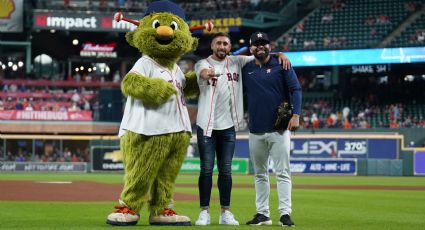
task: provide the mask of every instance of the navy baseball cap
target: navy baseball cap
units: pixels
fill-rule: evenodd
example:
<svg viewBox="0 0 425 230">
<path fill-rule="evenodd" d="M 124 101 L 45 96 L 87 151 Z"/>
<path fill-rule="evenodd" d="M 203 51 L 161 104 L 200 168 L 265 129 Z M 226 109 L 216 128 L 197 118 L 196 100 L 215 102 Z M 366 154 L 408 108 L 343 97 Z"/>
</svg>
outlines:
<svg viewBox="0 0 425 230">
<path fill-rule="evenodd" d="M 145 12 L 144 16 L 148 15 L 152 13 L 156 13 L 167 12 L 174 14 L 185 20 L 185 15 L 184 11 L 179 5 L 169 1 L 165 0 L 160 0 L 162 1 L 157 1 L 150 3 L 148 7 Z"/>
<path fill-rule="evenodd" d="M 260 41 L 265 41 L 266 43 L 270 43 L 270 41 L 266 33 L 262 32 L 256 32 L 252 34 L 250 38 L 250 45 L 252 45 Z"/>
</svg>

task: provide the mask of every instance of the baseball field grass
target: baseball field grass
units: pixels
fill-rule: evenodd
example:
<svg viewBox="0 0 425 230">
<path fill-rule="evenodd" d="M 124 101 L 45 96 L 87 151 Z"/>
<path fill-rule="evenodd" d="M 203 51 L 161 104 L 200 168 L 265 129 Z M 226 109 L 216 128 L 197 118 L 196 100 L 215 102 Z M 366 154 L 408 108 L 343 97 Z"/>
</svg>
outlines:
<svg viewBox="0 0 425 230">
<path fill-rule="evenodd" d="M 351 176 L 307 176 L 293 175 L 293 212 L 292 216 L 297 229 L 398 229 L 425 229 L 425 177 L 373 177 Z M 106 229 L 112 227 L 104 223 L 107 216 L 111 211 L 117 200 L 84 202 L 0 200 L 1 204 L 0 219 L 0 229 Z M 213 187 L 211 206 L 212 225 L 203 227 L 194 226 L 177 228 L 193 229 L 281 229 L 278 225 L 277 194 L 275 187 L 275 178 L 271 176 L 272 187 L 270 201 L 271 217 L 273 221 L 273 226 L 248 226 L 243 224 L 255 214 L 255 194 L 252 175 L 233 175 L 232 210 L 241 226 L 226 226 L 218 225 L 219 207 L 217 185 Z M 98 174 L 92 173 L 84 174 L 30 173 L 0 173 L 0 181 L 66 181 L 70 182 L 85 181 L 122 185 L 123 174 Z M 197 175 L 191 174 L 180 174 L 177 181 L 175 192 L 197 196 Z M 191 217 L 193 224 L 199 213 L 199 205 L 197 200 L 176 200 L 175 207 L 177 212 Z M 175 227 L 168 227 L 148 226 L 148 212 L 143 208 L 140 222 L 130 229 L 175 229 Z M 8 187 L 0 187 L 0 193 L 8 193 Z M 105 194 L 111 191 L 100 191 Z"/>
</svg>

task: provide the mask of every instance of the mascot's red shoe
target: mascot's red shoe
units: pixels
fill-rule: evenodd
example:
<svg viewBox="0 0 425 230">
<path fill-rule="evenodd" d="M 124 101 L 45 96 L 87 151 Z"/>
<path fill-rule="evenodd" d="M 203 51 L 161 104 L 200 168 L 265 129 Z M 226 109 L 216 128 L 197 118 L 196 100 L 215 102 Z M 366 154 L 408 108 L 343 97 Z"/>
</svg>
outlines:
<svg viewBox="0 0 425 230">
<path fill-rule="evenodd" d="M 165 225 L 184 226 L 189 226 L 191 225 L 191 221 L 189 217 L 185 216 L 177 215 L 177 214 L 174 210 L 167 208 L 165 208 L 165 209 L 161 211 L 160 215 L 156 216 L 150 216 L 149 221 L 151 225 Z"/>
</svg>

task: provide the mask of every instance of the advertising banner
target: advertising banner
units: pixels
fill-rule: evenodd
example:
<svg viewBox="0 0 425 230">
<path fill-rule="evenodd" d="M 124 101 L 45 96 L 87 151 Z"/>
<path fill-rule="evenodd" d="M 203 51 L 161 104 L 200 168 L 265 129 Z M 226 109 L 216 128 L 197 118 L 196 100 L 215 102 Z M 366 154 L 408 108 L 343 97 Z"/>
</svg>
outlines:
<svg viewBox="0 0 425 230">
<path fill-rule="evenodd" d="M 425 151 L 415 151 L 414 154 L 414 175 L 425 175 Z"/>
<path fill-rule="evenodd" d="M 242 24 L 242 19 L 239 17 L 232 17 L 228 18 L 217 18 L 213 19 L 193 20 L 192 20 L 187 23 L 191 26 L 205 25 L 208 21 L 212 22 L 214 26 L 212 30 L 210 31 L 205 30 L 207 29 L 201 30 L 197 30 L 193 31 L 193 34 L 214 33 L 223 32 L 228 33 L 235 32 L 239 32 L 240 27 Z"/>
<path fill-rule="evenodd" d="M 0 32 L 22 32 L 23 30 L 23 0 L 1 0 L 0 3 Z"/>
<path fill-rule="evenodd" d="M 385 64 L 398 63 L 416 63 L 425 62 L 425 47 L 404 47 L 402 48 L 386 48 L 366 49 L 344 50 L 314 51 L 290 52 L 285 52 L 285 54 L 291 61 L 292 66 L 296 67 L 309 66 L 326 66 L 349 65 Z M 374 70 L 384 72 L 384 67 L 381 65 L 380 67 Z"/>
<path fill-rule="evenodd" d="M 57 93 L 37 92 L 32 93 L 30 92 L 0 92 L 0 97 L 7 98 L 9 97 L 14 98 L 42 98 L 46 99 L 53 98 L 70 98 L 75 94 L 73 93 Z M 93 93 L 81 93 L 78 95 L 82 98 L 87 99 L 91 99 L 97 96 Z"/>
<path fill-rule="evenodd" d="M 33 26 L 34 29 L 40 29 L 49 30 L 53 29 L 58 30 L 87 31 L 100 32 L 100 31 L 105 32 L 111 31 L 120 32 L 127 32 L 135 29 L 137 27 L 130 23 L 124 21 L 116 22 L 113 18 L 113 13 L 91 12 L 80 12 L 77 14 L 73 12 L 59 11 L 51 11 L 47 12 L 38 10 L 35 10 L 33 16 L 34 25 Z M 143 17 L 143 14 L 138 14 L 126 13 L 126 17 L 137 21 Z"/>
<path fill-rule="evenodd" d="M 291 173 L 308 174 L 346 174 L 357 175 L 357 163 L 356 159 L 334 159 L 330 160 L 312 159 L 294 160 L 296 159 L 290 161 Z"/>
<path fill-rule="evenodd" d="M 379 65 L 357 65 L 351 66 L 351 73 L 354 74 L 367 74 L 384 73 L 389 72 L 391 69 L 391 65 L 383 64 Z"/>
<path fill-rule="evenodd" d="M 93 146 L 91 149 L 91 154 L 92 158 L 91 161 L 93 165 L 92 166 L 92 170 L 95 171 L 117 171 L 124 170 L 124 166 L 122 160 L 123 160 L 123 156 L 120 150 L 119 146 Z"/>
<path fill-rule="evenodd" d="M 291 138 L 291 158 L 351 158 L 362 159 L 366 158 L 387 159 L 397 159 L 399 150 L 399 138 L 395 136 L 394 138 L 379 137 L 359 138 L 347 138 L 342 135 L 340 139 L 337 134 L 330 138 L 321 138 L 299 137 L 295 136 Z M 249 154 L 248 139 L 238 139 L 236 142 L 236 151 L 235 156 L 248 158 Z"/>
<path fill-rule="evenodd" d="M 113 50 L 116 48 L 116 43 L 104 44 L 97 44 L 89 42 L 85 42 L 87 43 L 84 43 L 80 52 L 80 56 L 87 57 L 107 58 L 116 58 L 118 53 Z"/>
<path fill-rule="evenodd" d="M 78 111 L 72 112 L 50 111 L 36 111 L 14 110 L 0 110 L 0 120 L 35 120 L 58 121 L 89 121 L 93 120 L 92 117 L 92 111 Z"/>
<path fill-rule="evenodd" d="M 37 29 L 52 30 L 50 29 L 61 30 L 83 31 L 114 32 L 127 32 L 135 29 L 137 26 L 124 21 L 116 22 L 113 17 L 113 13 L 93 12 L 80 12 L 76 14 L 72 12 L 62 11 L 50 11 L 34 10 L 33 19 L 34 23 L 32 28 Z M 212 31 L 202 30 L 197 30 L 193 31 L 193 34 L 211 33 L 224 32 L 228 33 L 233 32 L 239 32 L 240 28 L 242 25 L 242 19 L 239 17 L 232 17 L 228 18 L 219 18 L 187 21 L 189 26 L 196 26 L 203 25 L 211 20 L 214 26 Z M 138 14 L 127 12 L 126 13 L 125 17 L 137 21 L 143 18 L 143 14 Z"/>
<path fill-rule="evenodd" d="M 122 161 L 123 157 L 121 151 L 119 150 L 119 146 L 93 146 L 91 152 L 92 150 L 92 164 L 93 162 L 92 171 L 117 171 L 124 170 L 124 166 Z M 180 172 L 195 173 L 199 173 L 200 169 L 200 158 L 186 158 L 183 163 Z M 242 159 L 234 158 L 232 162 L 232 173 L 247 174 L 249 169 L 249 159 Z M 213 171 L 218 172 L 216 166 L 215 166 Z"/>
<path fill-rule="evenodd" d="M 232 173 L 237 174 L 248 174 L 249 170 L 249 160 L 244 158 L 233 158 L 232 163 Z M 198 158 L 186 158 L 181 168 L 180 172 L 195 173 L 199 173 L 200 171 L 200 159 Z M 215 161 L 214 172 L 218 172 L 217 165 Z"/>
<path fill-rule="evenodd" d="M 0 171 L 17 172 L 17 171 L 26 172 L 32 171 L 49 172 L 87 172 L 87 163 L 83 162 L 78 162 L 74 163 L 68 162 L 0 162 Z"/>
</svg>

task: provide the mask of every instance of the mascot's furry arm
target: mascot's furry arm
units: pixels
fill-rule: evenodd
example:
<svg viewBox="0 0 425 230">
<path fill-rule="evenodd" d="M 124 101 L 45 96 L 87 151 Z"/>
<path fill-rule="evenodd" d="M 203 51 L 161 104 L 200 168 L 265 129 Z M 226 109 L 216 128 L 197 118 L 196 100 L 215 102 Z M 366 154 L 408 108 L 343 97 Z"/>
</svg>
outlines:
<svg viewBox="0 0 425 230">
<path fill-rule="evenodd" d="M 121 90 L 125 96 L 131 96 L 139 100 L 148 105 L 158 106 L 166 102 L 173 94 L 177 94 L 175 87 L 171 84 L 159 78 L 148 78 L 133 72 L 129 72 L 124 78 L 121 84 Z"/>
<path fill-rule="evenodd" d="M 199 86 L 198 86 L 196 73 L 192 71 L 190 71 L 185 74 L 186 81 L 186 85 L 184 89 L 184 92 L 185 98 L 189 98 L 197 96 L 199 93 Z"/>
</svg>

